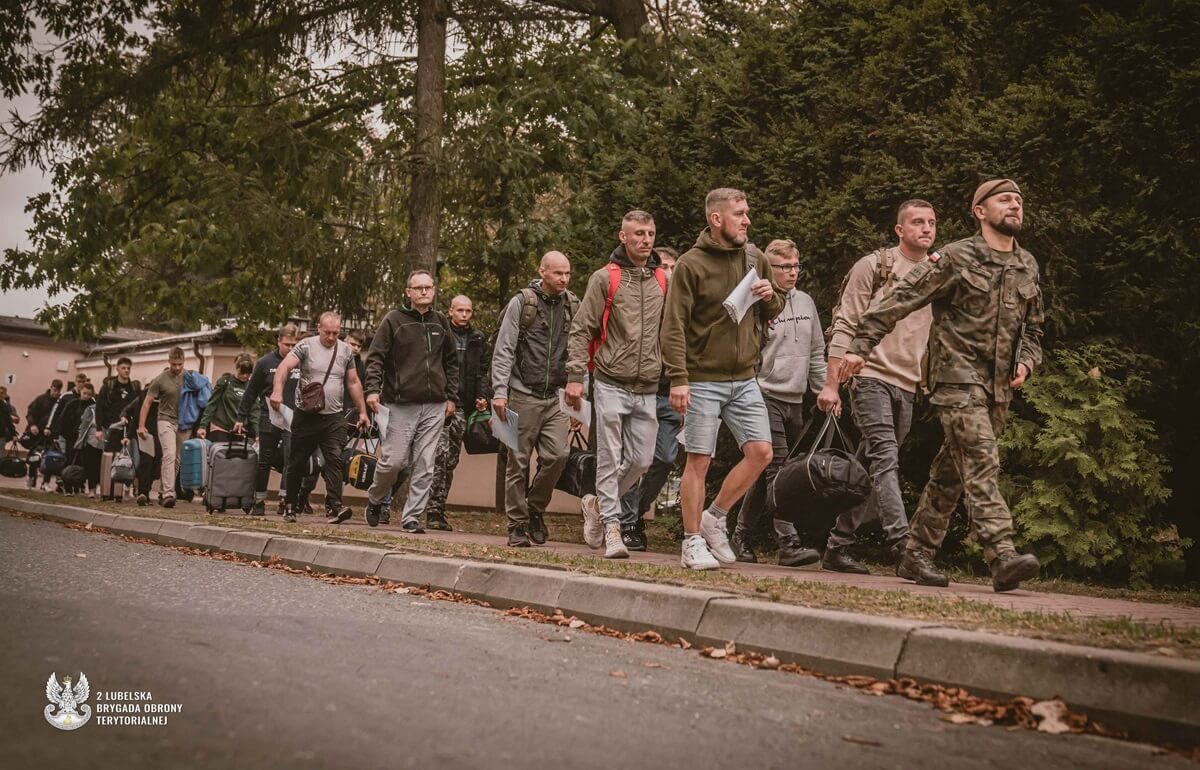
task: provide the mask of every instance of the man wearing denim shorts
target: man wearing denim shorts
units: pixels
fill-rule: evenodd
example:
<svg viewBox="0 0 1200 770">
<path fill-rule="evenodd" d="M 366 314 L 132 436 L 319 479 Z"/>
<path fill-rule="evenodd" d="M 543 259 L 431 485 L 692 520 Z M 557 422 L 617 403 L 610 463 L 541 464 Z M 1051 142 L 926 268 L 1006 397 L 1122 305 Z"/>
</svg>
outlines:
<svg viewBox="0 0 1200 770">
<path fill-rule="evenodd" d="M 662 355 L 671 386 L 671 407 L 684 414 L 683 440 L 686 459 L 680 490 L 684 535 L 681 564 L 689 569 L 713 569 L 737 561 L 728 541 L 725 524 L 726 511 L 746 493 L 772 459 L 772 439 L 766 407 L 756 379 L 764 326 L 782 310 L 787 297 L 771 280 L 768 261 L 759 253 L 750 262 L 760 277 L 750 287 L 755 302 L 737 323 L 722 304 L 748 272 L 746 249 L 749 220 L 746 194 L 733 188 L 719 188 L 708 193 L 705 203 L 707 224 L 693 248 L 680 257 L 669 285 L 661 335 Z M 723 420 L 742 449 L 743 458 L 727 475 L 714 501 L 703 511 L 705 479 L 715 448 L 718 429 Z"/>
</svg>

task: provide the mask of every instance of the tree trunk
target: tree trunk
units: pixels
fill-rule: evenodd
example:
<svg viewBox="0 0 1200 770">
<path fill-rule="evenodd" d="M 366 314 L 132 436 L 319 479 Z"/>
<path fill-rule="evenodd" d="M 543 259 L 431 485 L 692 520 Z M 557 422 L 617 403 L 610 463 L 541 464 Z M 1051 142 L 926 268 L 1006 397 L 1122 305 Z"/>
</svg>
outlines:
<svg viewBox="0 0 1200 770">
<path fill-rule="evenodd" d="M 418 12 L 418 43 L 415 94 L 415 138 L 410 162 L 411 174 L 411 188 L 408 206 L 408 237 L 405 254 L 409 270 L 424 269 L 435 273 L 442 201 L 442 148 L 445 126 L 447 0 L 420 0 Z"/>
</svg>

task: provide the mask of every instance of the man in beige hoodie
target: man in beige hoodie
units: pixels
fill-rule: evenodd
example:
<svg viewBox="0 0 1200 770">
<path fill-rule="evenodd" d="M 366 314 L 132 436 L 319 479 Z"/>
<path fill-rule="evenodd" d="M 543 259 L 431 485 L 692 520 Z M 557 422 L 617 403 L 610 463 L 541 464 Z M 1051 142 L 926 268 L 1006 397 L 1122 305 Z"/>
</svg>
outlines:
<svg viewBox="0 0 1200 770">
<path fill-rule="evenodd" d="M 901 320 L 873 351 L 861 373 L 853 381 L 851 392 L 852 417 L 862 436 L 866 463 L 872 482 L 872 493 L 866 501 L 840 514 L 830 534 L 821 565 L 828 570 L 868 575 L 869 570 L 846 550 L 856 543 L 856 529 L 878 516 L 894 559 L 901 558 L 908 535 L 908 522 L 899 485 L 899 450 L 911 426 L 914 397 L 921 379 L 921 364 L 928 342 L 932 311 L 927 305 Z M 899 205 L 895 230 L 900 242 L 894 247 L 878 250 L 861 258 L 850 270 L 840 301 L 828 354 L 829 371 L 838 372 L 847 349 L 869 305 L 907 275 L 914 266 L 925 262 L 936 237 L 936 213 L 930 203 L 914 198 Z M 840 413 L 841 401 L 837 376 L 830 376 L 818 397 L 819 409 Z"/>
</svg>

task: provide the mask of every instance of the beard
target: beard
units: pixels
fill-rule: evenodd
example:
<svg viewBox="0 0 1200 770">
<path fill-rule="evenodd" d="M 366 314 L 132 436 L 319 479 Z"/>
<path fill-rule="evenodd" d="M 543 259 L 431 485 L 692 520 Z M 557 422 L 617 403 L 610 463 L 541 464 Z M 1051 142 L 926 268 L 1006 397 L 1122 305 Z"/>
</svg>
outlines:
<svg viewBox="0 0 1200 770">
<path fill-rule="evenodd" d="M 1007 236 L 1015 236 L 1020 233 L 1023 224 L 1018 220 L 1010 220 L 1006 218 L 1002 218 L 997 222 L 991 223 L 995 230 Z"/>
<path fill-rule="evenodd" d="M 746 235 L 740 232 L 729 232 L 722 229 L 722 236 L 726 241 L 736 248 L 744 246 L 748 239 Z"/>
</svg>

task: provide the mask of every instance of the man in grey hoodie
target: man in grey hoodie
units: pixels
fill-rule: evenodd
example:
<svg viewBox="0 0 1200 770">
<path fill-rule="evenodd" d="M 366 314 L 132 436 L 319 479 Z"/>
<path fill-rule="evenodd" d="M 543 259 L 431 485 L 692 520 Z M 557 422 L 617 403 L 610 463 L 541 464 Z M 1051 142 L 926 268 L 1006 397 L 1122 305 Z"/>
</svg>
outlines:
<svg viewBox="0 0 1200 770">
<path fill-rule="evenodd" d="M 808 294 L 795 288 L 799 271 L 799 251 L 791 240 L 774 240 L 766 248 L 765 255 L 771 267 L 773 281 L 786 295 L 784 310 L 769 323 L 767 340 L 763 348 L 762 365 L 757 379 L 767 408 L 772 436 L 773 460 L 741 503 L 736 529 L 729 543 L 739 562 L 757 562 L 751 541 L 765 510 L 767 488 L 786 459 L 790 450 L 799 439 L 804 425 L 803 400 L 806 392 L 818 392 L 825 386 L 826 370 L 823 333 L 814 301 Z M 816 562 L 820 557 L 818 552 L 801 544 L 795 527 L 790 521 L 776 518 L 773 525 L 779 542 L 778 560 L 781 566 L 800 566 Z"/>
</svg>

